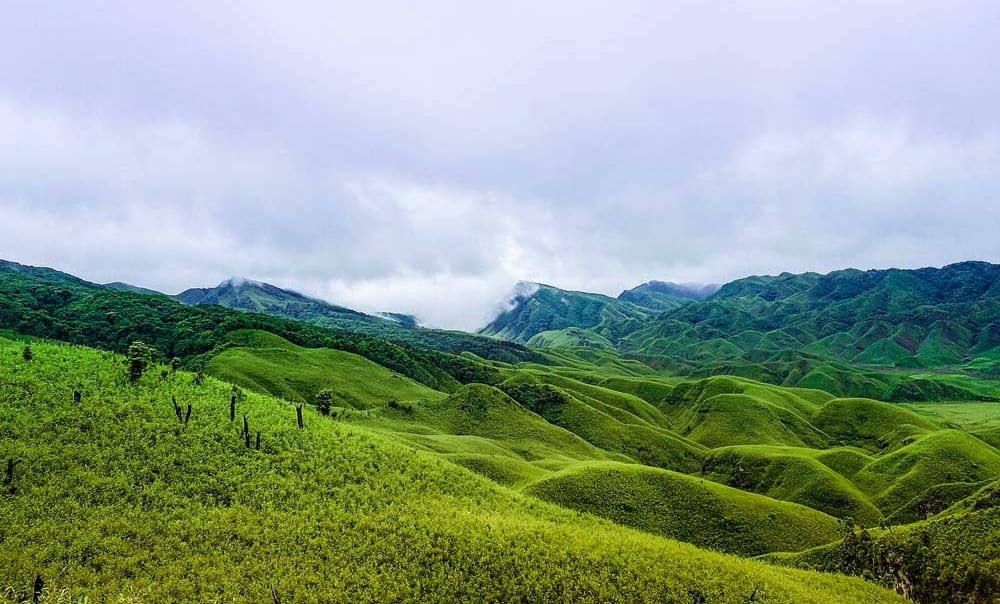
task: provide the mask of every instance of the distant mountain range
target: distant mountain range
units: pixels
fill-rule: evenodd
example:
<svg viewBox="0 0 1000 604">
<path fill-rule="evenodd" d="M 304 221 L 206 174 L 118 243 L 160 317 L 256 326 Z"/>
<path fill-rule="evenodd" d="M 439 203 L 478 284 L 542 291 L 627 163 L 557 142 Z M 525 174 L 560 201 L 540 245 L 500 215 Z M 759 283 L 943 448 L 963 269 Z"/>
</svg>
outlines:
<svg viewBox="0 0 1000 604">
<path fill-rule="evenodd" d="M 798 373 L 809 373 L 816 365 L 814 358 L 874 367 L 956 367 L 989 373 L 1000 372 L 1000 265 L 983 262 L 964 262 L 940 268 L 871 270 L 846 269 L 825 275 L 814 273 L 746 277 L 723 285 L 697 285 L 650 281 L 614 297 L 525 282 L 517 285 L 499 315 L 476 335 L 463 332 L 423 329 L 412 316 L 395 313 L 367 314 L 265 283 L 237 277 L 210 288 L 192 288 L 170 298 L 189 305 L 216 305 L 392 339 L 448 352 L 481 351 L 488 341 L 483 336 L 538 348 L 579 347 L 604 349 L 646 360 L 704 370 L 713 366 L 741 374 L 741 366 L 781 362 L 784 366 L 763 377 L 757 368 L 749 376 L 783 384 L 789 379 L 789 363 L 796 360 Z M 0 261 L 0 268 L 46 282 L 72 284 L 146 295 L 164 294 L 119 282 L 97 285 L 54 270 Z"/>
<path fill-rule="evenodd" d="M 612 348 L 626 354 L 684 364 L 760 362 L 777 353 L 796 353 L 863 365 L 901 367 L 940 367 L 972 363 L 995 369 L 1000 357 L 1000 266 L 983 262 L 963 262 L 942 268 L 870 270 L 849 269 L 822 275 L 815 273 L 747 277 L 720 286 L 681 286 L 653 281 L 622 293 L 618 298 L 561 290 L 544 284 L 514 299 L 512 306 L 479 332 L 534 346 L 580 346 Z"/>
<path fill-rule="evenodd" d="M 509 298 L 509 307 L 478 333 L 533 345 L 548 346 L 587 344 L 580 341 L 596 337 L 613 342 L 641 327 L 644 322 L 660 312 L 677 309 L 692 302 L 704 299 L 720 288 L 714 285 L 682 285 L 658 281 L 652 281 L 623 292 L 616 298 L 592 293 L 564 290 L 548 285 L 522 282 L 517 285 Z"/>
</svg>

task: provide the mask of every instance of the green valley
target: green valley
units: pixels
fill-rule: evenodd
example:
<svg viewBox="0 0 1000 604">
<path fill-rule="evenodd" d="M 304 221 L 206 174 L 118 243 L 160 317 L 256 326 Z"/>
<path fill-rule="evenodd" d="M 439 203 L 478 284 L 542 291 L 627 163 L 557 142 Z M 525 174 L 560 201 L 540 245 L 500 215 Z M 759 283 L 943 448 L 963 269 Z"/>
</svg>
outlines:
<svg viewBox="0 0 1000 604">
<path fill-rule="evenodd" d="M 920 272 L 897 271 L 750 278 L 707 290 L 652 282 L 616 297 L 523 286 L 514 307 L 479 335 L 426 329 L 345 309 L 264 284 L 234 283 L 173 298 L 119 284 L 97 285 L 53 270 L 0 264 L 0 463 L 6 466 L 0 511 L 0 602 L 136 601 L 519 601 L 728 603 L 759 602 L 991 602 L 1000 596 L 997 561 L 996 485 L 1000 478 L 1000 382 L 991 369 L 998 269 L 974 263 Z"/>
</svg>

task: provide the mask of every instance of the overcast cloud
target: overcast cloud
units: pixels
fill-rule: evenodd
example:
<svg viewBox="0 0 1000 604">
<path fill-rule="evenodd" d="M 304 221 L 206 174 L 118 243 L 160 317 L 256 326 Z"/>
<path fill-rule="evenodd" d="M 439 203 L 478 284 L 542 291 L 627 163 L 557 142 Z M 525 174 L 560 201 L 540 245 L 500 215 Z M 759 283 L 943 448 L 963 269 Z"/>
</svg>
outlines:
<svg viewBox="0 0 1000 604">
<path fill-rule="evenodd" d="M 5 0 L 0 17 L 0 258 L 65 270 L 94 281 L 121 280 L 171 293 L 238 275 L 274 283 L 362 310 L 409 312 L 436 326 L 474 329 L 518 279 L 614 294 L 649 279 L 719 282 L 753 273 L 939 265 L 970 258 L 1000 262 L 1000 4 L 995 2 L 847 1 L 676 2 L 248 2 L 244 3 Z"/>
</svg>

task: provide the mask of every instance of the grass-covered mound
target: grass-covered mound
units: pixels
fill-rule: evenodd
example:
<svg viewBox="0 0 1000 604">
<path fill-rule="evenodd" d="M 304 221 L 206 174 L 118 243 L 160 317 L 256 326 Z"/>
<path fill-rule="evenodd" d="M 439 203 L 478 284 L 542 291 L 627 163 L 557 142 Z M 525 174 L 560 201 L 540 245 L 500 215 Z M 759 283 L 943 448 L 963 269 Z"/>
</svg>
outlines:
<svg viewBox="0 0 1000 604">
<path fill-rule="evenodd" d="M 607 454 L 571 432 L 547 422 L 539 415 L 527 409 L 498 389 L 482 384 L 471 384 L 460 389 L 445 399 L 387 410 L 387 415 L 401 420 L 432 427 L 441 434 L 453 437 L 470 436 L 486 439 L 528 461 L 548 458 L 565 459 L 606 459 Z M 398 423 L 397 430 L 407 430 L 406 423 Z"/>
<path fill-rule="evenodd" d="M 696 411 L 696 416 L 682 432 L 687 438 L 709 447 L 717 447 L 741 444 L 755 444 L 805 446 L 821 446 L 825 441 L 824 435 L 809 424 L 806 419 L 792 411 L 763 399 L 744 394 L 722 394 L 701 402 Z"/>
<path fill-rule="evenodd" d="M 322 348 L 305 348 L 297 346 L 279 336 L 263 331 L 247 330 L 230 334 L 230 343 L 234 344 L 213 357 L 206 365 L 206 371 L 224 380 L 295 402 L 314 403 L 319 392 L 325 390 L 332 391 L 335 406 L 362 409 L 383 405 L 390 400 L 438 399 L 445 395 L 407 377 L 380 366 L 365 358 L 345 351 Z"/>
<path fill-rule="evenodd" d="M 571 394 L 561 388 L 542 383 L 537 377 L 529 374 L 520 374 L 502 383 L 500 388 L 524 407 L 536 413 L 552 424 L 566 429 L 605 451 L 621 454 L 642 464 L 688 473 L 697 471 L 700 466 L 703 448 L 667 429 L 655 426 L 620 408 L 587 396 Z"/>
<path fill-rule="evenodd" d="M 875 452 L 896 448 L 910 442 L 919 436 L 940 429 L 934 423 L 900 406 L 868 399 L 848 398 L 828 401 L 811 419 L 814 426 L 826 433 L 834 444 L 860 447 Z"/>
<path fill-rule="evenodd" d="M 949 483 L 994 480 L 1000 475 L 1000 452 L 973 436 L 956 430 L 941 430 L 924 436 L 907 446 L 877 458 L 860 470 L 853 478 L 854 482 L 872 498 L 873 503 L 886 513 L 894 513 L 933 486 Z"/>
<path fill-rule="evenodd" d="M 793 389 L 770 386 L 742 378 L 724 377 L 713 377 L 699 381 L 683 383 L 674 387 L 668 399 L 658 407 L 673 421 L 682 436 L 709 447 L 717 447 L 745 444 L 761 444 L 817 447 L 824 445 L 827 439 L 825 434 L 810 423 L 809 418 L 830 395 L 818 391 Z"/>
<path fill-rule="evenodd" d="M 840 518 L 851 518 L 862 525 L 871 526 L 877 524 L 882 515 L 863 493 L 847 478 L 833 470 L 819 459 L 820 452 L 804 448 L 765 446 L 738 446 L 716 449 L 710 452 L 703 467 L 707 478 L 741 489 L 785 501 L 795 502 Z"/>
<path fill-rule="evenodd" d="M 565 507 L 595 514 L 624 525 L 702 546 L 749 556 L 778 551 L 797 551 L 838 538 L 838 525 L 836 519 L 810 508 L 765 497 L 674 472 L 630 464 L 604 462 L 581 464 L 540 480 L 526 487 L 529 493 Z"/>
<path fill-rule="evenodd" d="M 46 593 L 90 597 L 90 601 L 267 602 L 272 586 L 285 602 L 431 601 L 566 601 L 745 602 L 755 593 L 773 602 L 898 602 L 894 595 L 856 580 L 773 568 L 633 531 L 524 497 L 483 479 L 435 455 L 419 452 L 368 431 L 307 412 L 304 431 L 297 429 L 293 405 L 249 392 L 238 405 L 236 423 L 228 419 L 230 385 L 210 378 L 197 387 L 191 374 L 179 373 L 162 380 L 157 371 L 130 386 L 122 358 L 88 349 L 33 343 L 34 360 L 22 360 L 22 347 L 3 341 L 0 352 L 0 458 L 13 461 L 13 471 L 0 496 L 0 592 L 6 600 L 30 599 L 35 576 L 43 577 Z M 249 449 L 240 432 L 245 414 L 251 435 Z M 170 397 L 176 397 L 183 418 L 176 416 Z"/>
<path fill-rule="evenodd" d="M 989 480 L 984 482 L 958 482 L 935 485 L 929 488 L 892 513 L 888 519 L 892 524 L 906 524 L 924 520 L 945 511 L 955 504 L 970 497 L 989 484 Z"/>
<path fill-rule="evenodd" d="M 775 563 L 816 570 L 861 575 L 872 581 L 897 590 L 918 603 L 933 604 L 944 602 L 967 603 L 992 603 L 1000 599 L 1000 515 L 1000 485 L 995 484 L 981 490 L 954 507 L 950 511 L 928 520 L 881 530 L 854 531 L 844 540 L 796 554 L 778 554 L 765 557 Z"/>
</svg>

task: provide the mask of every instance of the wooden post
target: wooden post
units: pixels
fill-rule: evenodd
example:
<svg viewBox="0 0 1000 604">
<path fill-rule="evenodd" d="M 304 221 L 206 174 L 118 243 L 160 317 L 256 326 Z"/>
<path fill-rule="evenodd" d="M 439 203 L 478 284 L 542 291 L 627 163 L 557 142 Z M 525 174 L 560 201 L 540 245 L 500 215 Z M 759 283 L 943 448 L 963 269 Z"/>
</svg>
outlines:
<svg viewBox="0 0 1000 604">
<path fill-rule="evenodd" d="M 192 412 L 192 405 L 188 404 L 186 409 L 186 413 L 184 419 L 184 423 L 185 427 L 187 426 L 191 416 Z"/>
<path fill-rule="evenodd" d="M 42 595 L 44 588 L 44 582 L 40 575 L 36 575 L 33 587 L 32 604 L 39 604 L 40 599 Z"/>
<path fill-rule="evenodd" d="M 261 432 L 257 430 L 256 435 L 255 446 L 255 450 L 260 450 L 261 444 Z"/>
<path fill-rule="evenodd" d="M 302 405 L 298 405 L 296 408 L 298 429 L 304 429 L 303 416 L 303 409 Z"/>
<path fill-rule="evenodd" d="M 81 392 L 77 390 L 78 391 L 74 391 L 73 396 L 73 400 L 75 405 L 80 405 L 82 400 L 82 396 Z"/>
<path fill-rule="evenodd" d="M 172 396 L 172 403 L 174 408 L 175 414 L 179 422 L 183 422 L 183 417 L 181 409 L 176 400 L 176 396 Z"/>
<path fill-rule="evenodd" d="M 229 417 L 230 421 L 235 421 L 235 415 L 237 398 L 235 392 L 231 396 L 230 404 Z"/>
<path fill-rule="evenodd" d="M 281 604 L 281 599 L 279 594 L 275 586 L 271 583 L 270 588 L 272 600 L 272 604 Z"/>
<path fill-rule="evenodd" d="M 6 468 L 6 473 L 4 482 L 4 486 L 10 486 L 13 484 L 15 467 L 19 464 L 21 460 L 17 460 L 13 458 L 8 458 Z"/>
<path fill-rule="evenodd" d="M 251 445 L 251 440 L 249 428 L 248 419 L 246 415 L 243 416 L 244 423 L 243 436 L 246 449 L 250 449 Z"/>
</svg>

